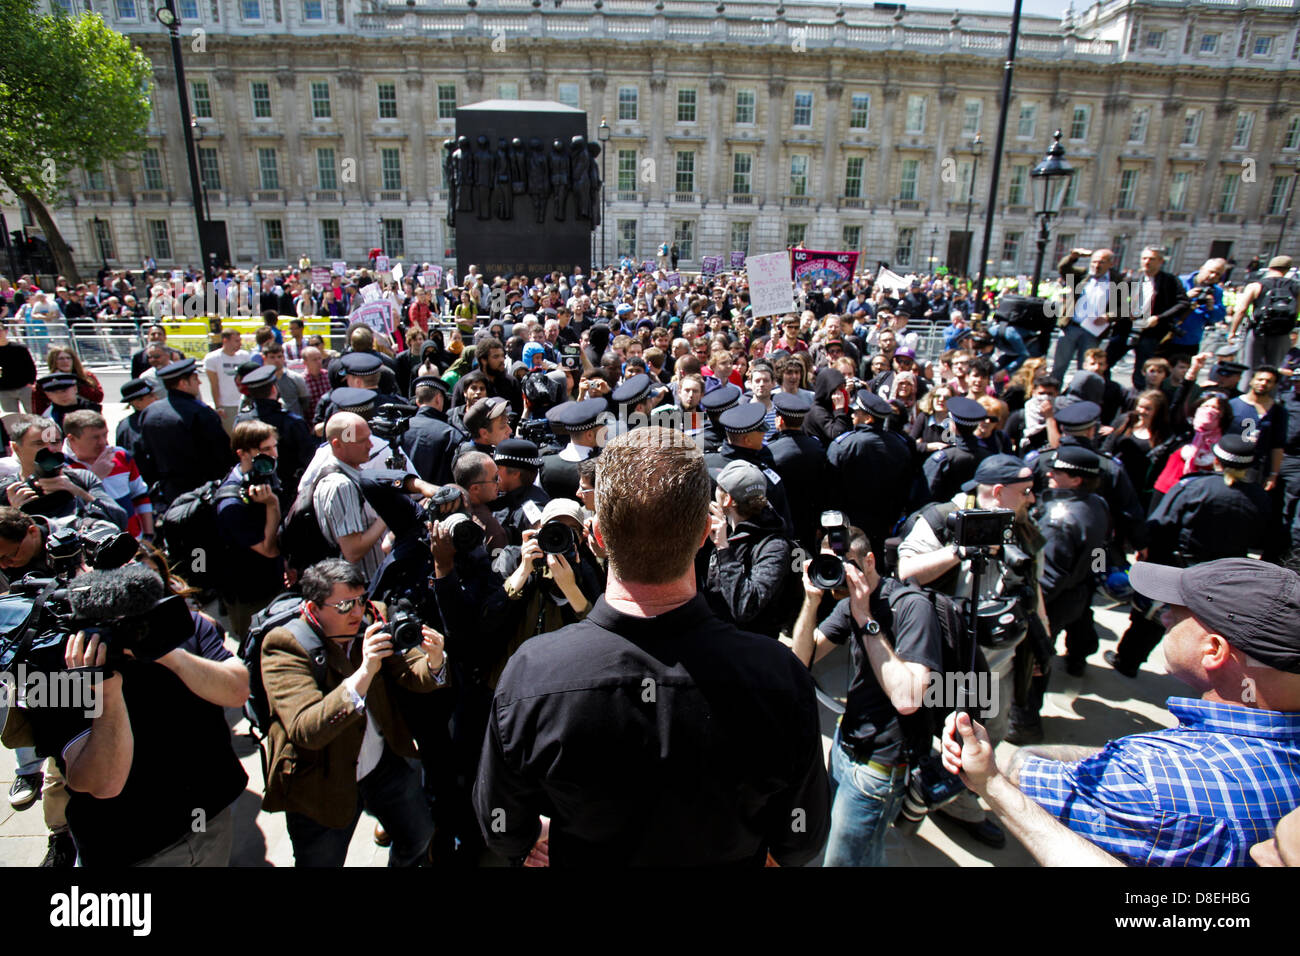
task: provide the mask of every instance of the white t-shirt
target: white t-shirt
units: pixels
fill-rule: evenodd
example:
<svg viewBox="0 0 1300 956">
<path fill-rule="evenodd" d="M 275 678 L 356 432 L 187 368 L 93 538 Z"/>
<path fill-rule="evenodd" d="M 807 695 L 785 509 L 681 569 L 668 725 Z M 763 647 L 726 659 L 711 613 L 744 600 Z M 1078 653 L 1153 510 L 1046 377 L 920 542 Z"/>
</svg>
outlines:
<svg viewBox="0 0 1300 956">
<path fill-rule="evenodd" d="M 249 351 L 241 349 L 229 356 L 221 350 L 212 351 L 202 360 L 205 371 L 217 374 L 220 395 L 213 397 L 219 406 L 238 406 L 241 402 L 241 395 L 235 383 L 235 375 L 238 367 L 249 360 Z"/>
</svg>

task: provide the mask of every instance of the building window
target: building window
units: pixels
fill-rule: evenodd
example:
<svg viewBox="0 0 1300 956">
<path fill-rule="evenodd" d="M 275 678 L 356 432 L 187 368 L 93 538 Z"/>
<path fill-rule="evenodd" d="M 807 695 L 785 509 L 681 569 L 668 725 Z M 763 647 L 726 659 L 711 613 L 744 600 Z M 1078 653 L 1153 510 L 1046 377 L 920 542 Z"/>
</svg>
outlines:
<svg viewBox="0 0 1300 956">
<path fill-rule="evenodd" d="M 1296 150 L 1300 145 L 1300 116 L 1296 116 L 1291 119 L 1284 138 L 1283 148 L 1287 150 Z"/>
<path fill-rule="evenodd" d="M 263 220 L 264 249 L 267 259 L 273 262 L 284 261 L 285 255 L 282 220 L 276 220 Z"/>
<path fill-rule="evenodd" d="M 735 98 L 735 125 L 754 125 L 756 117 L 756 93 L 752 90 L 737 90 Z"/>
<path fill-rule="evenodd" d="M 959 160 L 957 168 L 957 181 L 955 185 L 955 201 L 965 203 L 972 200 L 972 177 L 974 170 L 973 160 Z"/>
<path fill-rule="evenodd" d="M 557 98 L 558 102 L 575 109 L 579 109 L 579 84 L 570 82 L 565 82 L 557 84 Z"/>
<path fill-rule="evenodd" d="M 97 218 L 91 221 L 92 231 L 99 249 L 101 261 L 116 258 L 109 221 Z"/>
<path fill-rule="evenodd" d="M 457 92 L 455 84 L 439 83 L 437 89 L 438 119 L 454 119 L 457 105 Z"/>
<path fill-rule="evenodd" d="M 342 259 L 342 252 L 339 219 L 325 219 L 320 221 L 322 248 L 325 259 L 333 261 Z"/>
<path fill-rule="evenodd" d="M 695 151 L 679 151 L 676 155 L 675 182 L 675 192 L 680 193 L 695 193 Z"/>
<path fill-rule="evenodd" d="M 1292 183 L 1292 175 L 1279 175 L 1274 178 L 1269 204 L 1269 215 L 1281 215 L 1285 213 Z"/>
<path fill-rule="evenodd" d="M 330 119 L 332 114 L 329 83 L 325 81 L 313 81 L 310 86 L 312 115 L 313 119 Z"/>
<path fill-rule="evenodd" d="M 852 94 L 849 124 L 850 129 L 867 130 L 869 125 L 870 107 L 870 94 Z"/>
<path fill-rule="evenodd" d="M 962 134 L 972 136 L 980 132 L 982 114 L 982 100 L 974 99 L 967 99 L 964 103 Z"/>
<path fill-rule="evenodd" d="M 1145 144 L 1150 113 L 1149 107 L 1142 107 L 1133 110 L 1128 138 L 1128 143 L 1139 144 Z"/>
<path fill-rule="evenodd" d="M 1036 124 L 1037 106 L 1033 104 L 1027 104 L 1020 107 L 1018 119 L 1017 134 L 1019 138 L 1033 138 Z"/>
<path fill-rule="evenodd" d="M 52 7 L 55 14 L 61 13 L 70 15 L 74 12 L 73 9 L 72 0 L 53 0 Z"/>
<path fill-rule="evenodd" d="M 331 147 L 317 147 L 316 152 L 317 180 L 319 190 L 334 190 L 338 188 L 336 168 L 335 149 Z"/>
<path fill-rule="evenodd" d="M 697 118 L 697 104 L 696 89 L 692 88 L 678 89 L 677 98 L 677 123 L 695 123 Z"/>
<path fill-rule="evenodd" d="M 1137 170 L 1125 169 L 1121 173 L 1117 204 L 1120 209 L 1134 209 L 1139 174 Z"/>
<path fill-rule="evenodd" d="M 1169 200 L 1169 209 L 1173 211 L 1183 211 L 1186 205 L 1191 181 L 1191 173 L 1187 171 L 1178 171 L 1173 173 L 1170 179 Z"/>
<path fill-rule="evenodd" d="M 920 134 L 924 132 L 926 116 L 927 97 L 923 95 L 909 95 L 907 102 L 905 124 L 905 133 L 912 134 Z"/>
<path fill-rule="evenodd" d="M 188 21 L 192 22 L 200 19 L 199 5 L 198 0 L 180 0 L 179 7 L 179 15 L 182 21 Z"/>
<path fill-rule="evenodd" d="M 842 230 L 842 248 L 846 251 L 854 251 L 859 249 L 861 245 L 862 226 L 845 226 Z"/>
<path fill-rule="evenodd" d="M 217 191 L 222 189 L 218 156 L 216 148 L 199 146 L 197 152 L 201 183 L 202 189 Z"/>
<path fill-rule="evenodd" d="M 207 80 L 192 80 L 190 84 L 191 90 L 191 107 L 196 118 L 203 119 L 209 119 L 213 117 L 209 85 Z"/>
<path fill-rule="evenodd" d="M 790 223 L 787 227 L 787 239 L 786 243 L 787 247 L 792 247 L 802 245 L 805 241 L 807 228 L 807 224 L 803 223 Z"/>
<path fill-rule="evenodd" d="M 1083 176 L 1077 171 L 1075 175 L 1069 178 L 1064 195 L 1062 199 L 1062 208 L 1072 207 L 1076 205 L 1079 182 Z"/>
<path fill-rule="evenodd" d="M 519 100 L 519 91 L 517 82 L 507 82 L 499 84 L 498 89 L 498 98 L 510 100 Z"/>
<path fill-rule="evenodd" d="M 1201 36 L 1199 49 L 1202 54 L 1216 54 L 1219 46 L 1220 34 L 1214 33 L 1206 33 Z"/>
<path fill-rule="evenodd" d="M 805 155 L 792 155 L 791 159 L 790 172 L 790 196 L 806 196 L 808 192 L 808 163 L 809 157 Z"/>
<path fill-rule="evenodd" d="M 1144 47 L 1149 50 L 1159 50 L 1163 48 L 1165 36 L 1165 31 L 1161 30 L 1149 30 L 1145 32 L 1144 41 Z"/>
<path fill-rule="evenodd" d="M 1002 263 L 1014 266 L 1018 265 L 1023 234 L 1022 232 L 1007 232 L 1003 241 L 1001 257 Z"/>
<path fill-rule="evenodd" d="M 750 242 L 751 224 L 747 222 L 732 222 L 730 229 L 730 251 L 738 251 L 748 256 Z"/>
<path fill-rule="evenodd" d="M 795 91 L 794 98 L 793 126 L 797 128 L 811 127 L 813 112 L 813 93 L 809 91 Z"/>
<path fill-rule="evenodd" d="M 1070 140 L 1083 140 L 1087 138 L 1090 118 L 1090 108 L 1086 106 L 1080 106 L 1073 109 L 1069 136 Z"/>
<path fill-rule="evenodd" d="M 1025 201 L 1025 192 L 1028 180 L 1029 167 L 1025 165 L 1012 165 L 1007 199 L 1008 205 L 1023 205 Z"/>
<path fill-rule="evenodd" d="M 269 84 L 264 81 L 254 81 L 250 85 L 251 98 L 254 118 L 261 119 L 268 119 L 272 116 Z"/>
<path fill-rule="evenodd" d="M 1253 48 L 1253 55 L 1259 57 L 1271 57 L 1274 37 L 1270 36 L 1260 36 L 1255 38 Z"/>
<path fill-rule="evenodd" d="M 1229 173 L 1224 175 L 1219 201 L 1218 212 L 1223 213 L 1230 213 L 1234 210 L 1236 197 L 1240 181 L 1240 173 Z"/>
<path fill-rule="evenodd" d="M 405 255 L 404 232 L 404 224 L 402 219 L 382 219 L 382 247 L 385 253 L 391 258 L 400 258 Z"/>
<path fill-rule="evenodd" d="M 106 176 L 102 168 L 90 169 L 85 171 L 87 187 L 88 190 L 97 191 L 104 191 L 108 189 L 107 180 Z"/>
<path fill-rule="evenodd" d="M 142 167 L 144 188 L 150 190 L 160 190 L 165 189 L 159 152 L 157 148 L 149 147 L 142 152 Z"/>
<path fill-rule="evenodd" d="M 395 83 L 382 82 L 377 84 L 378 119 L 397 119 L 397 100 Z"/>
<path fill-rule="evenodd" d="M 638 168 L 637 155 L 637 149 L 619 149 L 617 156 L 617 188 L 619 192 L 635 192 L 637 188 L 637 172 Z"/>
<path fill-rule="evenodd" d="M 617 233 L 616 254 L 620 259 L 624 257 L 635 259 L 637 254 L 637 221 L 633 219 L 619 219 L 617 223 Z"/>
<path fill-rule="evenodd" d="M 903 228 L 898 231 L 894 265 L 904 267 L 912 265 L 915 246 L 916 232 L 915 228 Z"/>
<path fill-rule="evenodd" d="M 380 152 L 381 156 L 381 188 L 385 191 L 397 191 L 402 189 L 401 161 L 400 148 L 382 148 Z"/>
<path fill-rule="evenodd" d="M 135 0 L 116 0 L 116 9 L 118 18 L 132 20 L 137 18 L 137 9 L 135 4 Z"/>
<path fill-rule="evenodd" d="M 845 190 L 844 195 L 849 198 L 862 198 L 863 192 L 863 178 L 865 161 L 865 157 L 851 157 L 846 160 L 845 183 Z"/>
<path fill-rule="evenodd" d="M 733 176 L 732 193 L 739 195 L 750 195 L 753 190 L 752 174 L 753 154 L 749 153 L 735 153 L 733 157 Z"/>
<path fill-rule="evenodd" d="M 674 242 L 678 245 L 679 259 L 684 261 L 694 259 L 694 245 L 695 223 L 691 221 L 679 221 L 676 227 L 674 235 Z"/>
<path fill-rule="evenodd" d="M 264 190 L 274 190 L 279 189 L 277 154 L 275 148 L 258 148 L 258 163 L 260 182 L 260 188 Z"/>
<path fill-rule="evenodd" d="M 324 17 L 323 8 L 323 0 L 304 0 L 303 5 L 303 17 L 305 21 L 323 21 Z"/>
<path fill-rule="evenodd" d="M 1235 129 L 1232 144 L 1233 148 L 1248 148 L 1253 128 L 1254 118 L 1254 113 L 1237 113 Z"/>
<path fill-rule="evenodd" d="M 1195 146 L 1198 142 L 1203 114 L 1203 110 L 1188 110 L 1185 115 L 1184 128 L 1181 145 L 1186 146 Z"/>
<path fill-rule="evenodd" d="M 900 199 L 906 201 L 916 200 L 917 196 L 917 183 L 919 168 L 919 159 L 906 159 L 901 162 L 900 183 Z"/>
<path fill-rule="evenodd" d="M 618 119 L 624 121 L 638 121 L 638 86 L 620 86 L 618 90 Z"/>
<path fill-rule="evenodd" d="M 147 220 L 151 256 L 158 260 L 168 260 L 172 258 L 172 253 L 167 220 Z"/>
<path fill-rule="evenodd" d="M 1077 248 L 1077 238 L 1075 234 L 1060 234 L 1055 237 L 1055 243 L 1053 255 L 1053 260 L 1058 261 L 1066 255 L 1070 249 Z"/>
<path fill-rule="evenodd" d="M 247 21 L 258 21 L 262 19 L 260 4 L 260 0 L 241 0 L 240 6 L 242 18 Z"/>
</svg>

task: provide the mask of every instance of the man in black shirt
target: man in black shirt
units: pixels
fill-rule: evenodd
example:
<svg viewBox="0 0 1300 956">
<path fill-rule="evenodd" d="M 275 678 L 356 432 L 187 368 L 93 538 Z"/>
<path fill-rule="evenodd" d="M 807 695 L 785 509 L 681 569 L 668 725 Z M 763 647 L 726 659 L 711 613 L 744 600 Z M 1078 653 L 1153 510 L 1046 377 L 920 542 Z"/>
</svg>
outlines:
<svg viewBox="0 0 1300 956">
<path fill-rule="evenodd" d="M 284 587 L 284 564 L 278 544 L 281 504 L 274 481 L 275 473 L 265 477 L 253 476 L 256 483 L 243 490 L 244 478 L 252 473 L 255 458 L 278 460 L 278 433 L 275 427 L 263 421 L 254 419 L 238 422 L 232 430 L 231 443 L 239 461 L 217 491 L 217 524 L 222 542 L 228 546 L 228 566 L 218 570 L 229 571 L 221 589 L 233 631 L 241 640 L 247 632 L 253 614 L 265 607 Z"/>
<path fill-rule="evenodd" d="M 32 405 L 32 390 L 37 378 L 37 370 L 31 354 L 26 346 L 9 340 L 7 322 L 0 319 L 0 410 L 6 413 L 16 412 L 20 410 L 30 413 Z"/>
<path fill-rule="evenodd" d="M 818 627 L 815 618 L 824 593 L 811 582 L 805 565 L 804 583 L 805 599 L 794 628 L 792 650 L 807 666 L 850 638 L 854 670 L 843 715 L 832 745 L 830 768 L 834 798 L 824 866 L 885 866 L 884 837 L 901 808 L 908 781 L 909 762 L 918 751 L 930 751 L 930 728 L 901 718 L 919 711 L 931 674 L 942 670 L 939 621 L 928 598 L 920 591 L 879 575 L 868 538 L 853 527 L 844 563 L 847 593 Z"/>
<path fill-rule="evenodd" d="M 488 846 L 512 861 L 574 866 L 647 865 L 762 865 L 769 855 L 780 865 L 803 865 L 816 856 L 827 832 L 829 804 L 813 686 L 807 673 L 777 643 L 720 622 L 696 590 L 693 557 L 709 532 L 710 481 L 702 456 L 692 441 L 677 431 L 651 425 L 615 438 L 602 452 L 597 478 L 596 540 L 609 552 L 609 585 L 583 621 L 525 642 L 506 666 L 497 687 L 474 795 L 475 810 Z M 674 502 L 674 521 L 662 522 L 664 501 Z"/>
</svg>

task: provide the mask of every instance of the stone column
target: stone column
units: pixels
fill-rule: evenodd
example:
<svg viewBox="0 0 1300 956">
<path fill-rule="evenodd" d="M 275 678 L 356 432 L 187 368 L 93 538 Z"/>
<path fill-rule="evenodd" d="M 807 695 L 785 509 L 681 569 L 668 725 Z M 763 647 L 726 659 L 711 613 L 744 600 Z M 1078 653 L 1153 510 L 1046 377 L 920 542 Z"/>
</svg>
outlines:
<svg viewBox="0 0 1300 956">
<path fill-rule="evenodd" d="M 720 187 L 722 181 L 721 160 L 720 155 L 721 143 L 726 127 L 723 116 L 723 106 L 722 95 L 727 87 L 726 78 L 720 75 L 712 75 L 709 80 L 709 109 L 707 117 L 703 118 L 703 124 L 710 129 L 708 152 L 707 190 L 704 201 L 725 202 L 726 197 Z"/>
<path fill-rule="evenodd" d="M 844 85 L 839 79 L 831 79 L 825 85 L 826 103 L 825 132 L 823 142 L 823 178 L 821 191 L 822 203 L 834 210 L 836 201 L 840 151 L 838 146 L 840 130 L 839 111 Z"/>
<path fill-rule="evenodd" d="M 301 122 L 298 115 L 298 106 L 296 94 L 296 73 L 286 68 L 276 71 L 275 78 L 281 92 L 279 100 L 283 114 L 283 124 L 286 167 L 292 167 L 293 176 L 283 175 L 288 169 L 282 170 L 282 184 L 286 200 L 305 200 L 305 191 L 310 187 L 311 177 L 304 174 L 304 157 L 301 147 L 299 131 Z"/>
<path fill-rule="evenodd" d="M 785 105 L 783 96 L 786 86 L 786 80 L 781 77 L 773 77 L 768 84 L 768 134 L 764 152 L 764 200 L 767 205 L 778 207 L 781 202 L 783 177 L 780 166 L 782 151 L 781 145 Z"/>
</svg>

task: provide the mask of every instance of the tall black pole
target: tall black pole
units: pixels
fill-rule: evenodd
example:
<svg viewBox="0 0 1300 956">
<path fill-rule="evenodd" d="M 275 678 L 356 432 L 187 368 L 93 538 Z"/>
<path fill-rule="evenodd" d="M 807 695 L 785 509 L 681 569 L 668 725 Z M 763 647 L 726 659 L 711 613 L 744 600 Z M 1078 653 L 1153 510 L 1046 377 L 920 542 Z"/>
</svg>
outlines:
<svg viewBox="0 0 1300 956">
<path fill-rule="evenodd" d="M 196 158 L 187 85 L 184 72 L 179 30 L 179 19 L 175 6 L 175 0 L 165 0 L 165 9 L 170 13 L 171 23 L 165 25 L 168 31 L 181 113 L 181 121 L 200 251 L 200 271 L 206 278 L 211 264 L 208 246 L 208 220 L 203 207 L 203 196 Z"/>
<path fill-rule="evenodd" d="M 602 207 L 600 265 L 603 270 L 608 257 L 607 248 L 607 215 L 606 200 L 607 178 L 607 166 L 606 162 L 608 153 L 608 139 L 601 154 L 602 169 L 601 174 L 601 203 Z"/>
<path fill-rule="evenodd" d="M 1014 0 L 1007 57 L 1005 61 L 999 118 L 985 221 L 985 227 L 974 303 L 977 311 L 983 312 L 982 293 L 989 254 L 1009 109 L 1015 58 L 1023 0 Z"/>
<path fill-rule="evenodd" d="M 1049 227 L 1050 213 L 1039 213 L 1040 227 L 1037 239 L 1037 248 L 1035 265 L 1030 290 L 1030 296 L 1036 296 L 1039 284 L 1041 278 L 1046 246 L 1049 238 Z M 1051 188 L 1050 182 L 1047 188 Z"/>
<path fill-rule="evenodd" d="M 966 237 L 965 241 L 966 261 L 964 265 L 963 274 L 968 281 L 970 277 L 970 258 L 973 251 L 973 236 L 971 232 L 970 224 L 973 207 L 973 195 L 977 175 L 979 158 L 982 153 L 982 148 L 972 148 L 973 159 L 971 179 L 968 187 L 967 208 L 964 231 Z M 981 147 L 981 140 L 977 132 L 975 147 Z"/>
</svg>

